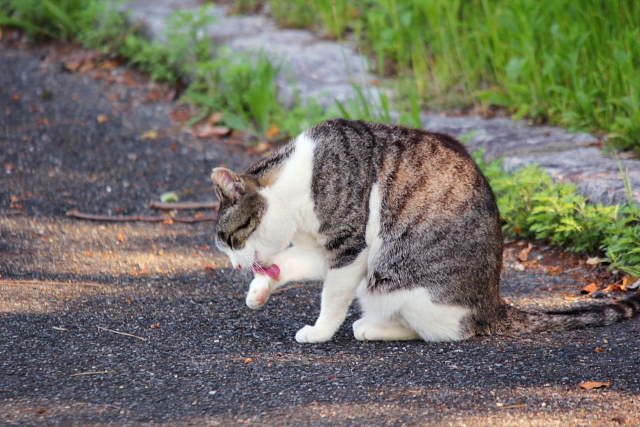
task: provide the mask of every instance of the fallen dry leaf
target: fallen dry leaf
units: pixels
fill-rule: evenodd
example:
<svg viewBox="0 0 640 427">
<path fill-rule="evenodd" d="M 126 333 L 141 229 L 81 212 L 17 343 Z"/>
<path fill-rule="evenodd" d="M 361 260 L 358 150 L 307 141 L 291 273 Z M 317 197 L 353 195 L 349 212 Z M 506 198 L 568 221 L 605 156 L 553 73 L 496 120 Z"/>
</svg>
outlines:
<svg viewBox="0 0 640 427">
<path fill-rule="evenodd" d="M 213 114 L 208 118 L 208 123 L 211 125 L 215 125 L 221 121 L 223 117 L 223 115 L 221 112 L 217 112 Z"/>
<path fill-rule="evenodd" d="M 172 119 L 179 122 L 184 123 L 193 118 L 194 114 L 188 106 L 184 105 L 178 107 L 174 110 L 171 111 L 170 115 Z"/>
<path fill-rule="evenodd" d="M 594 351 L 597 353 L 600 353 L 604 351 L 604 349 L 600 347 L 596 347 Z"/>
<path fill-rule="evenodd" d="M 228 135 L 230 132 L 230 128 L 223 126 L 215 126 L 208 124 L 204 124 L 194 128 L 194 133 L 197 137 L 201 138 L 214 137 L 218 137 Z"/>
<path fill-rule="evenodd" d="M 245 364 L 252 363 L 253 361 L 253 359 L 251 358 L 246 358 L 244 361 Z"/>
<path fill-rule="evenodd" d="M 126 236 L 123 234 L 119 234 L 118 236 L 118 240 L 122 243 L 126 241 Z"/>
<path fill-rule="evenodd" d="M 119 61 L 113 60 L 108 60 L 101 62 L 98 69 L 107 70 L 113 69 L 119 66 Z"/>
<path fill-rule="evenodd" d="M 631 289 L 635 289 L 639 287 L 640 287 L 640 280 L 637 278 L 631 275 L 627 275 L 623 278 L 622 287 L 626 290 Z"/>
<path fill-rule="evenodd" d="M 586 381 L 579 384 L 577 386 L 586 390 L 589 390 L 601 388 L 608 388 L 611 386 L 611 382 Z"/>
<path fill-rule="evenodd" d="M 272 125 L 268 130 L 266 134 L 267 139 L 271 139 L 280 133 L 280 129 L 279 126 L 275 125 Z"/>
<path fill-rule="evenodd" d="M 591 265 L 597 265 L 607 260 L 605 259 L 607 258 L 592 257 L 588 257 L 586 263 L 586 264 Z"/>
<path fill-rule="evenodd" d="M 618 292 L 624 293 L 626 290 L 621 285 L 617 284 L 612 284 L 603 290 L 603 292 L 609 293 Z"/>
<path fill-rule="evenodd" d="M 12 100 L 16 101 L 21 99 L 21 95 L 18 93 L 14 93 L 11 97 Z"/>
<path fill-rule="evenodd" d="M 65 69 L 71 72 L 77 72 L 80 68 L 83 62 L 82 60 L 69 60 L 64 63 L 63 66 Z"/>
<path fill-rule="evenodd" d="M 518 259 L 522 262 L 526 262 L 533 247 L 533 246 L 530 242 L 527 247 L 519 252 L 517 256 Z"/>
<path fill-rule="evenodd" d="M 149 327 L 154 329 L 157 328 L 161 328 L 161 325 L 157 324 L 153 324 Z"/>
<path fill-rule="evenodd" d="M 94 61 L 92 60 L 88 60 L 84 61 L 78 70 L 80 72 L 84 72 L 95 69 L 96 67 L 96 65 Z"/>
<path fill-rule="evenodd" d="M 216 267 L 211 265 L 208 265 L 204 267 L 204 270 L 216 270 Z"/>
<path fill-rule="evenodd" d="M 590 284 L 584 287 L 581 291 L 582 294 L 591 294 L 598 291 L 599 289 L 598 285 L 595 283 L 590 283 Z"/>
<path fill-rule="evenodd" d="M 247 150 L 248 154 L 259 154 L 264 152 L 270 149 L 271 147 L 269 144 L 263 141 L 264 142 L 261 142 L 255 146 L 251 147 Z"/>
<path fill-rule="evenodd" d="M 552 266 L 554 267 L 549 267 L 546 271 L 546 273 L 552 276 L 557 276 L 562 274 L 563 272 L 561 267 L 557 266 Z"/>
<path fill-rule="evenodd" d="M 103 114 L 99 114 L 96 119 L 98 123 L 102 124 L 107 122 L 108 120 L 107 116 Z"/>
<path fill-rule="evenodd" d="M 156 130 L 147 130 L 149 131 L 145 131 L 141 136 L 141 139 L 145 140 L 149 140 L 149 139 L 153 140 L 157 139 L 158 135 L 158 131 Z"/>
</svg>

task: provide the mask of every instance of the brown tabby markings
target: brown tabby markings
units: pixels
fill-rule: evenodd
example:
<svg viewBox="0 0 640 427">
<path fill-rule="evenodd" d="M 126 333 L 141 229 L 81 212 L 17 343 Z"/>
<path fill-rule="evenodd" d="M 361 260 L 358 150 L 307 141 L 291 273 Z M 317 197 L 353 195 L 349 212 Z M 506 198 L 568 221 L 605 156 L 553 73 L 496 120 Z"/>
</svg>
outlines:
<svg viewBox="0 0 640 427">
<path fill-rule="evenodd" d="M 640 311 L 640 293 L 620 302 L 558 312 L 524 312 L 507 305 L 499 295 L 499 281 L 502 264 L 503 241 L 497 204 L 488 182 L 464 147 L 450 136 L 406 127 L 337 119 L 324 122 L 308 130 L 300 138 L 253 166 L 243 175 L 215 170 L 213 178 L 222 197 L 217 239 L 234 251 L 243 247 L 269 209 L 286 209 L 287 206 L 271 206 L 259 192 L 279 182 L 283 168 L 301 142 L 310 140 L 314 142 L 310 193 L 319 226 L 315 232 L 325 249 L 329 271 L 353 266 L 361 253 L 369 248 L 365 237 L 369 220 L 371 190 L 377 188 L 380 200 L 379 213 L 380 230 L 377 237 L 382 242 L 369 259 L 364 295 L 372 308 L 389 296 L 389 304 L 398 304 L 396 296 L 412 301 L 406 292 L 414 292 L 430 308 L 454 320 L 463 312 L 458 330 L 435 323 L 413 324 L 400 312 L 385 325 L 375 330 L 375 316 L 369 318 L 365 309 L 363 325 L 381 336 L 392 336 L 391 330 L 404 339 L 412 338 L 411 327 L 425 339 L 462 339 L 481 334 L 507 334 L 571 329 L 605 325 L 636 316 Z M 300 338 L 301 342 L 327 339 L 318 323 L 315 329 Z M 429 328 L 442 331 L 429 335 Z M 234 186 L 237 179 L 241 192 Z"/>
</svg>

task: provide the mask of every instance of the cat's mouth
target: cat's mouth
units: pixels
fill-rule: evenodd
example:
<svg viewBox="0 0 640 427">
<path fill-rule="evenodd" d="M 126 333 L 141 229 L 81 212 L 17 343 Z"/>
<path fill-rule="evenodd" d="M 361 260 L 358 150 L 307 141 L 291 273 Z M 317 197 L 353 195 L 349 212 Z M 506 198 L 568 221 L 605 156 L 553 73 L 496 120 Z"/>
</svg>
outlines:
<svg viewBox="0 0 640 427">
<path fill-rule="evenodd" d="M 275 263 L 270 266 L 266 267 L 256 262 L 253 262 L 252 269 L 255 273 L 267 275 L 272 278 L 277 280 L 280 275 L 280 269 Z"/>
</svg>

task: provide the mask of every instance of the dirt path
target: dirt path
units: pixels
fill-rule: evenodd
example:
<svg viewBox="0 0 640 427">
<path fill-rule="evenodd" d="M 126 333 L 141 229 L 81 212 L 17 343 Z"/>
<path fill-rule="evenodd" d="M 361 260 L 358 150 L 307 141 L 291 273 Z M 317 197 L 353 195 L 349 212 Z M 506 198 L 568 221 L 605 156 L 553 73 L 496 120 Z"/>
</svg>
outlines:
<svg viewBox="0 0 640 427">
<path fill-rule="evenodd" d="M 420 342 L 362 343 L 354 340 L 349 329 L 359 313 L 354 304 L 347 321 L 332 342 L 318 345 L 298 345 L 293 338 L 297 328 L 316 319 L 320 287 L 310 285 L 278 293 L 263 310 L 251 311 L 244 305 L 247 277 L 228 268 L 227 262 L 212 246 L 213 223 L 92 222 L 66 217 L 68 210 L 111 215 L 160 215 L 146 206 L 165 191 L 180 191 L 185 200 L 214 200 L 208 182 L 209 169 L 218 163 L 241 169 L 252 161 L 243 147 L 210 140 L 198 140 L 179 130 L 180 107 L 167 99 L 172 94 L 121 67 L 72 73 L 64 70 L 63 64 L 80 53 L 49 48 L 13 49 L 0 45 L 0 344 L 0 425 L 16 426 L 167 425 L 298 425 L 577 426 L 640 425 L 640 333 L 637 321 L 585 331 L 504 338 L 481 338 L 459 343 L 432 344 Z M 508 251 L 504 279 L 505 296 L 513 303 L 530 308 L 563 306 L 573 301 L 579 290 L 596 270 L 586 265 L 559 259 L 556 251 L 535 247 L 525 266 L 514 258 L 523 247 L 514 244 Z M 609 388 L 586 391 L 576 385 L 589 380 L 611 383 Z M 193 218 L 197 211 L 179 213 Z"/>
</svg>

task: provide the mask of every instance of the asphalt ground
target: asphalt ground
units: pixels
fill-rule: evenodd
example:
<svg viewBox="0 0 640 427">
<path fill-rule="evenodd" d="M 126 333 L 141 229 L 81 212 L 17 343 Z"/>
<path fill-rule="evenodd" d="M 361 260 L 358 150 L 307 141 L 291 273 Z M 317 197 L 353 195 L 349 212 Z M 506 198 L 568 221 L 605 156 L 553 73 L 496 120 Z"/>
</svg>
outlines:
<svg viewBox="0 0 640 427">
<path fill-rule="evenodd" d="M 637 320 L 589 330 L 510 337 L 481 337 L 458 343 L 392 342 L 356 342 L 350 326 L 358 317 L 358 305 L 353 304 L 347 320 L 331 342 L 307 346 L 294 342 L 295 331 L 314 321 L 319 311 L 319 284 L 299 284 L 273 296 L 262 310 L 252 311 L 243 304 L 250 276 L 234 270 L 213 245 L 214 222 L 91 221 L 67 216 L 68 211 L 111 216 L 164 216 L 148 205 L 166 191 L 177 191 L 185 201 L 214 201 L 208 177 L 211 167 L 221 164 L 242 170 L 256 158 L 236 138 L 200 139 L 181 129 L 185 109 L 176 100 L 175 90 L 149 83 L 144 76 L 68 45 L 17 47 L 0 43 L 0 413 L 0 426 L 205 426 L 210 425 L 339 426 L 599 426 L 640 425 L 640 326 Z M 505 251 L 504 296 L 519 308 L 542 309 L 603 302 L 580 296 L 580 289 L 591 280 L 607 280 L 601 268 L 536 242 L 524 264 L 515 258 L 527 243 L 514 241 Z M 179 211 L 177 217 L 206 219 L 212 211 Z M 589 380 L 609 385 L 588 391 L 577 385 Z"/>
</svg>

